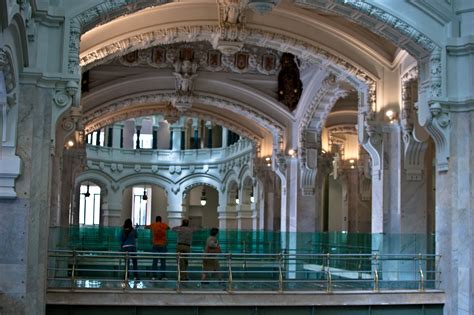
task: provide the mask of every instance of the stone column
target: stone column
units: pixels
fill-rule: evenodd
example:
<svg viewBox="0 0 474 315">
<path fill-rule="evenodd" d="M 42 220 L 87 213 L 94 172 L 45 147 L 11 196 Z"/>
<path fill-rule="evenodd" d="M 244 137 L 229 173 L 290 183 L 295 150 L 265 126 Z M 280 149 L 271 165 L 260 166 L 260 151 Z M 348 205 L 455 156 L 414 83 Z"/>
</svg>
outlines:
<svg viewBox="0 0 474 315">
<path fill-rule="evenodd" d="M 222 148 L 227 147 L 228 139 L 228 129 L 224 127 L 222 127 Z"/>
<path fill-rule="evenodd" d="M 205 123 L 206 129 L 206 134 L 207 132 L 206 139 L 206 148 L 212 148 L 212 122 L 210 121 L 206 121 L 206 125 Z"/>
<path fill-rule="evenodd" d="M 10 200 L 0 199 L 1 232 L 9 241 L 0 243 L 0 252 L 9 254 L 3 256 L 0 265 L 2 272 L 0 279 L 0 303 L 3 312 L 10 314 L 44 314 L 46 301 L 45 297 L 46 293 L 45 289 L 47 272 L 47 259 L 49 231 L 52 161 L 52 154 L 51 141 L 56 121 L 52 122 L 52 115 L 54 88 L 55 83 L 45 80 L 43 86 L 50 84 L 53 88 L 37 87 L 35 83 L 21 85 L 18 89 L 19 100 L 18 107 L 18 128 L 13 127 L 18 133 L 17 151 L 22 162 L 22 173 L 15 183 L 16 199 Z M 37 82 L 37 77 L 31 82 Z"/>
<path fill-rule="evenodd" d="M 112 189 L 106 190 L 105 187 L 101 187 L 101 206 L 102 224 L 105 226 L 120 226 L 124 223 L 121 220 L 122 208 L 123 192 L 120 187 L 116 190 Z"/>
<path fill-rule="evenodd" d="M 169 226 L 172 227 L 181 225 L 182 219 L 187 218 L 187 213 L 184 212 L 182 207 L 183 201 L 183 192 L 176 187 L 171 188 L 167 190 L 167 197 L 168 207 L 167 209 Z"/>
<path fill-rule="evenodd" d="M 171 134 L 172 140 L 172 150 L 176 151 L 181 150 L 181 142 L 182 138 L 181 134 L 183 130 L 183 127 L 179 125 L 174 124 L 170 126 L 170 128 L 172 135 Z"/>
<path fill-rule="evenodd" d="M 373 234 L 378 234 L 383 233 L 389 222 L 389 185 L 388 162 L 385 158 L 386 156 L 385 149 L 388 144 L 388 140 L 386 136 L 383 132 L 383 126 L 379 123 L 371 121 L 367 121 L 367 141 L 362 143 L 362 144 L 369 154 L 372 161 L 371 167 L 372 171 L 372 217 L 371 230 Z"/>
<path fill-rule="evenodd" d="M 240 202 L 238 214 L 238 229 L 241 230 L 252 230 L 253 228 L 253 212 L 252 205 L 250 202 L 249 195 L 249 191 L 246 191 L 246 189 L 242 189 L 241 191 L 240 189 Z"/>
<path fill-rule="evenodd" d="M 120 148 L 121 142 L 122 127 L 124 127 L 120 124 L 114 124 L 112 127 L 112 147 L 115 148 Z"/>
<path fill-rule="evenodd" d="M 135 145 L 135 149 L 140 149 L 141 145 L 140 147 L 140 139 L 141 127 L 142 126 L 138 125 L 136 127 L 136 132 L 137 136 Z"/>
<path fill-rule="evenodd" d="M 218 212 L 219 228 L 225 230 L 237 230 L 238 225 L 237 220 L 237 214 L 235 200 L 230 194 L 230 192 L 224 191 L 219 190 L 219 201 Z"/>
</svg>

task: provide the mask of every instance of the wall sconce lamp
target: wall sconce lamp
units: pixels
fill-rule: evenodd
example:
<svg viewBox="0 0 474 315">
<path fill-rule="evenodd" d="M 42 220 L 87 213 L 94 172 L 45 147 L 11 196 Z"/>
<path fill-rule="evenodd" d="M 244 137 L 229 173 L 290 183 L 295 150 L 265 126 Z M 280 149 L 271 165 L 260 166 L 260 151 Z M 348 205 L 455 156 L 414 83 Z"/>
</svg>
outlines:
<svg viewBox="0 0 474 315">
<path fill-rule="evenodd" d="M 267 164 L 268 167 L 272 166 L 271 165 L 271 158 L 270 157 L 266 157 L 265 160 Z"/>
<path fill-rule="evenodd" d="M 236 191 L 235 199 L 235 203 L 238 204 L 240 203 L 239 198 L 238 191 Z"/>
<path fill-rule="evenodd" d="M 293 159 L 296 155 L 297 151 L 294 149 L 289 149 L 288 151 L 288 155 L 292 157 Z"/>
<path fill-rule="evenodd" d="M 388 110 L 385 112 L 385 116 L 386 115 L 390 122 L 391 123 L 393 123 L 396 119 L 396 113 L 392 110 Z"/>
<path fill-rule="evenodd" d="M 201 206 L 205 206 L 207 203 L 207 199 L 206 195 L 205 188 L 203 188 L 202 191 L 200 202 Z"/>
<path fill-rule="evenodd" d="M 68 148 L 70 148 L 74 146 L 74 142 L 71 140 L 70 139 L 67 143 Z"/>
<path fill-rule="evenodd" d="M 145 185 L 144 190 L 143 194 L 142 199 L 146 201 L 147 199 L 148 201 L 147 190 L 146 186 Z"/>
<path fill-rule="evenodd" d="M 353 169 L 355 168 L 355 164 L 354 166 L 355 160 L 354 159 L 350 159 L 349 162 L 350 164 L 350 168 Z"/>
</svg>

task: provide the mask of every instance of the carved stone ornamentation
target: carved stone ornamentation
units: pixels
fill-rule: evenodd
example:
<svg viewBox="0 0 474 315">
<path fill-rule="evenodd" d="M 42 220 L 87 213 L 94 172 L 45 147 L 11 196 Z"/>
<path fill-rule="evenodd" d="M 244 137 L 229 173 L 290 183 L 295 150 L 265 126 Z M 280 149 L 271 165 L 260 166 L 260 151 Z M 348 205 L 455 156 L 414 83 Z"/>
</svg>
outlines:
<svg viewBox="0 0 474 315">
<path fill-rule="evenodd" d="M 219 23 L 219 31 L 214 37 L 213 44 L 214 48 L 219 50 L 225 55 L 231 55 L 241 50 L 243 46 L 243 40 L 246 36 L 246 31 L 244 25 L 246 6 L 249 0 L 217 0 Z"/>
<path fill-rule="evenodd" d="M 193 97 L 193 81 L 197 76 L 196 72 L 198 65 L 190 60 L 186 59 L 182 61 L 178 60 L 175 65 L 175 72 L 172 72 L 176 78 L 176 96 L 174 97 L 172 102 L 174 107 L 176 107 L 180 112 L 184 112 L 192 107 Z"/>
<path fill-rule="evenodd" d="M 403 48 L 408 51 L 411 55 L 418 57 L 422 57 L 437 47 L 436 43 L 413 27 L 390 13 L 376 6 L 366 2 L 357 0 L 343 1 L 332 0 L 326 1 L 300 0 L 295 0 L 296 4 L 303 7 L 316 9 L 341 15 L 356 23 L 369 28 L 379 35 L 389 40 L 393 40 L 393 30 L 398 32 L 405 38 L 399 40 Z M 385 26 L 374 28 L 372 24 L 366 22 L 367 17 L 373 18 Z M 357 15 L 354 11 L 358 11 Z M 349 7 L 353 10 L 348 10 Z"/>
<path fill-rule="evenodd" d="M 16 86 L 16 83 L 14 69 L 11 57 L 9 52 L 4 48 L 0 48 L 0 69 L 3 73 L 5 83 L 6 93 L 8 94 L 12 93 Z"/>
<path fill-rule="evenodd" d="M 403 163 L 406 175 L 408 181 L 419 181 L 423 179 L 424 161 L 425 154 L 427 147 L 427 143 L 419 141 L 414 137 L 413 132 L 415 123 L 417 116 L 415 105 L 417 101 L 418 91 L 418 67 L 415 66 L 406 73 L 401 79 L 402 95 L 402 108 L 400 124 L 401 124 L 403 134 L 404 150 L 404 163 Z"/>
<path fill-rule="evenodd" d="M 370 120 L 365 121 L 365 125 L 368 137 L 367 137 L 365 142 L 362 143 L 362 145 L 369 154 L 372 161 L 371 168 L 372 172 L 372 176 L 377 176 L 380 180 L 385 161 L 384 157 L 383 138 L 382 127 L 380 123 Z"/>
</svg>

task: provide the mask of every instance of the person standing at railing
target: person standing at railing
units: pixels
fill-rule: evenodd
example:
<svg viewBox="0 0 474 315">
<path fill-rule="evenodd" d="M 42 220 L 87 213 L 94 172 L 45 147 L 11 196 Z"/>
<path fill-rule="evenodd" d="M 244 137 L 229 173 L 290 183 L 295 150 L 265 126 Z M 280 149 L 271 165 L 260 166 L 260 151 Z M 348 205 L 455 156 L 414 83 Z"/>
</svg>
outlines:
<svg viewBox="0 0 474 315">
<path fill-rule="evenodd" d="M 179 259 L 180 275 L 180 280 L 188 280 L 187 267 L 188 269 L 188 260 L 185 256 L 191 252 L 191 247 L 194 229 L 189 226 L 189 219 L 183 219 L 181 226 L 172 227 L 172 231 L 177 232 L 177 241 L 176 252 L 180 254 L 185 254 Z"/>
<path fill-rule="evenodd" d="M 221 249 L 218 240 L 217 241 L 218 228 L 211 228 L 210 232 L 210 236 L 207 238 L 205 246 L 204 253 L 217 254 L 221 253 Z M 212 275 L 212 273 L 217 273 L 219 270 L 219 264 L 218 257 L 206 257 L 203 261 L 203 271 L 201 280 L 203 284 L 207 282 L 203 282 L 207 279 L 207 273 L 210 273 L 210 278 Z M 217 274 L 217 275 L 220 280 L 220 274 Z"/>
<path fill-rule="evenodd" d="M 166 233 L 169 228 L 168 224 L 162 223 L 162 216 L 156 216 L 155 223 L 145 226 L 146 229 L 150 229 L 152 233 L 152 252 L 161 253 L 167 253 L 167 235 Z M 160 259 L 160 270 L 161 272 L 159 278 L 161 280 L 166 280 L 166 259 L 163 255 Z M 158 258 L 153 258 L 152 266 L 153 274 L 153 280 L 155 280 L 155 273 L 157 269 L 157 264 Z"/>
<path fill-rule="evenodd" d="M 128 269 L 130 272 L 130 260 L 132 261 L 134 273 L 134 279 L 137 280 L 139 279 L 138 272 L 138 264 L 136 256 L 137 249 L 136 245 L 137 233 L 133 226 L 131 219 L 130 218 L 125 220 L 120 238 L 121 244 L 121 251 L 131 253 L 129 254 L 130 258 L 128 260 Z"/>
</svg>

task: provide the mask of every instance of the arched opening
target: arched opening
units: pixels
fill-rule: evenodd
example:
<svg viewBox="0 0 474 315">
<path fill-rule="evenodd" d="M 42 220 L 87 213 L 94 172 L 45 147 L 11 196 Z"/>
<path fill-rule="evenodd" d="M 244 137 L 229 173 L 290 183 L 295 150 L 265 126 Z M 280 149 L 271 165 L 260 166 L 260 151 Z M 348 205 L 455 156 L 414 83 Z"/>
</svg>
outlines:
<svg viewBox="0 0 474 315">
<path fill-rule="evenodd" d="M 82 182 L 80 186 L 79 209 L 79 218 L 78 223 L 81 225 L 99 225 L 101 220 L 101 188 L 97 185 L 92 182 L 88 181 L 86 182 Z"/>
<path fill-rule="evenodd" d="M 219 225 L 217 208 L 219 203 L 218 192 L 214 187 L 202 184 L 193 187 L 187 190 L 186 196 L 183 202 L 187 207 L 188 213 L 188 217 L 190 221 L 190 225 L 200 229 L 209 229 L 213 227 L 218 227 Z"/>
</svg>

